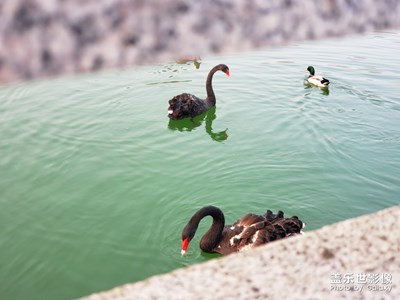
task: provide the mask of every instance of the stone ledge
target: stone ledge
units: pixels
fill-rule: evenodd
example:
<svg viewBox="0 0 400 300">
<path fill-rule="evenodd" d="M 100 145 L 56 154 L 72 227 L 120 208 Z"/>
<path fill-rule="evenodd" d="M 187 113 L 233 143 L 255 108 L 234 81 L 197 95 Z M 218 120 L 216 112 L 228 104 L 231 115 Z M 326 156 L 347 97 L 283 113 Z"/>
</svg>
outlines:
<svg viewBox="0 0 400 300">
<path fill-rule="evenodd" d="M 177 270 L 163 275 L 155 276 L 143 281 L 118 287 L 108 291 L 88 296 L 84 300 L 101 300 L 112 299 L 116 300 L 139 299 L 280 299 L 400 299 L 400 233 L 399 229 L 400 219 L 400 205 L 374 213 L 327 226 L 303 235 L 271 243 L 250 251 L 234 254 Z M 345 285 L 333 284 L 331 276 L 337 272 L 341 275 L 351 274 L 355 281 L 357 274 L 390 274 L 391 284 L 363 284 L 363 291 L 336 291 L 331 289 L 338 286 L 351 287 L 355 284 Z M 390 292 L 369 290 L 368 286 L 391 286 Z"/>
<path fill-rule="evenodd" d="M 314 39 L 382 29 L 400 27 L 400 1 L 380 0 L 346 1 L 342 0 L 270 1 L 224 0 L 204 1 L 176 0 L 100 0 L 96 1 L 62 0 L 14 0 L 0 2 L 0 83 L 97 70 L 104 68 L 124 67 L 137 64 L 161 62 L 183 56 L 204 55 L 211 53 L 220 53 L 235 52 L 308 39 Z"/>
</svg>

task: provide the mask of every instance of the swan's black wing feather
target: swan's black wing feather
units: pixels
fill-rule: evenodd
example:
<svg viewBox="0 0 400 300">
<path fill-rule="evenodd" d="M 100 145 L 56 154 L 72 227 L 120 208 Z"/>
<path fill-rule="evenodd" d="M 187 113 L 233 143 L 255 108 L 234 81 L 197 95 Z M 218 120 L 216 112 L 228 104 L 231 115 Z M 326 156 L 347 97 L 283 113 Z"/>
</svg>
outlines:
<svg viewBox="0 0 400 300">
<path fill-rule="evenodd" d="M 194 117 L 208 110 L 207 102 L 191 94 L 184 93 L 179 95 L 178 95 L 173 98 L 169 101 L 169 106 L 168 110 L 169 114 L 168 116 L 172 119 L 177 119 L 175 120 L 182 119 L 188 117 Z"/>
</svg>

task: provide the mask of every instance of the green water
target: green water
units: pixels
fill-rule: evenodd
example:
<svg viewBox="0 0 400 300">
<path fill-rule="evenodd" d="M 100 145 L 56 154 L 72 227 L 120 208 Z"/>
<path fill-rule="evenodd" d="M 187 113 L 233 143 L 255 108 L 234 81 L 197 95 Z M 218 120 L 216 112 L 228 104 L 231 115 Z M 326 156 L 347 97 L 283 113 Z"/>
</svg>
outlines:
<svg viewBox="0 0 400 300">
<path fill-rule="evenodd" d="M 209 259 L 199 251 L 198 240 L 211 221 L 206 220 L 202 223 L 186 258 L 180 257 L 180 233 L 188 218 L 201 206 L 212 204 L 222 208 L 229 224 L 248 212 L 258 213 L 281 209 L 290 215 L 298 215 L 307 225 L 307 230 L 400 204 L 400 99 L 399 94 L 400 32 L 381 32 L 360 36 L 311 42 L 234 55 L 204 58 L 198 70 L 191 64 L 166 64 L 20 84 L 0 88 L 0 283 L 0 299 L 71 299 Z M 202 97 L 205 93 L 204 82 L 209 69 L 220 62 L 230 66 L 231 78 L 219 72 L 213 77 L 218 107 L 193 120 L 168 121 L 166 102 L 176 94 L 190 92 Z M 317 74 L 325 75 L 332 82 L 328 93 L 303 84 L 307 65 L 314 65 Z"/>
</svg>

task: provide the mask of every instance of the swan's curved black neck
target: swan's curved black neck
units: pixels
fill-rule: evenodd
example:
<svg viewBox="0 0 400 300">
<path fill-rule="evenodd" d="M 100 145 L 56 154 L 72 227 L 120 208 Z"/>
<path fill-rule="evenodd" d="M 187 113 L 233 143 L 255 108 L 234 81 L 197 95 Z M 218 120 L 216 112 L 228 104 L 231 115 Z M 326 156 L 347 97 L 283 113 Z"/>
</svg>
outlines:
<svg viewBox="0 0 400 300">
<path fill-rule="evenodd" d="M 220 209 L 216 207 L 212 206 L 206 206 L 197 211 L 192 217 L 184 229 L 183 233 L 188 232 L 193 237 L 201 220 L 206 216 L 210 216 L 213 218 L 213 222 L 209 230 L 205 233 L 201 239 L 200 243 L 200 247 L 203 251 L 208 252 L 212 252 L 221 240 L 222 238 L 222 234 L 225 224 L 225 220 L 224 215 Z"/>
<path fill-rule="evenodd" d="M 218 65 L 211 69 L 207 77 L 206 83 L 207 99 L 205 100 L 209 101 L 212 106 L 215 105 L 216 101 L 216 100 L 212 85 L 212 81 L 214 73 L 222 69 L 224 65 L 220 64 L 222 65 Z"/>
</svg>

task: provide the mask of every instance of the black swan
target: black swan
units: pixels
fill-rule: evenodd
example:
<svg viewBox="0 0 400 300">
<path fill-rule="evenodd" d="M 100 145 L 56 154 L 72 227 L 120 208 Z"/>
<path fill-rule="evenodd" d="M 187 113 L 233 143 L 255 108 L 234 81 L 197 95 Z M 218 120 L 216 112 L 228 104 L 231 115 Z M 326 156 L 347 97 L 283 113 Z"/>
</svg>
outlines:
<svg viewBox="0 0 400 300">
<path fill-rule="evenodd" d="M 182 245 L 181 254 L 185 256 L 190 242 L 194 236 L 200 222 L 204 217 L 209 216 L 213 217 L 213 222 L 210 228 L 201 239 L 200 244 L 202 251 L 210 253 L 218 253 L 225 255 L 261 245 L 272 241 L 301 233 L 301 229 L 304 227 L 304 223 L 295 216 L 288 218 L 284 218 L 284 214 L 281 210 L 275 215 L 269 210 L 263 215 L 247 214 L 231 226 L 225 226 L 225 220 L 223 212 L 219 208 L 212 206 L 206 206 L 197 211 L 191 218 L 182 231 Z"/>
<path fill-rule="evenodd" d="M 215 105 L 216 101 L 215 95 L 212 86 L 212 80 L 214 73 L 218 71 L 222 71 L 230 77 L 230 72 L 228 67 L 224 64 L 220 64 L 211 69 L 207 77 L 206 84 L 207 97 L 205 100 L 197 98 L 197 97 L 191 94 L 185 93 L 176 96 L 169 101 L 168 116 L 172 119 L 177 120 L 182 119 L 188 117 L 194 117 L 201 114 L 205 112 Z"/>
</svg>

